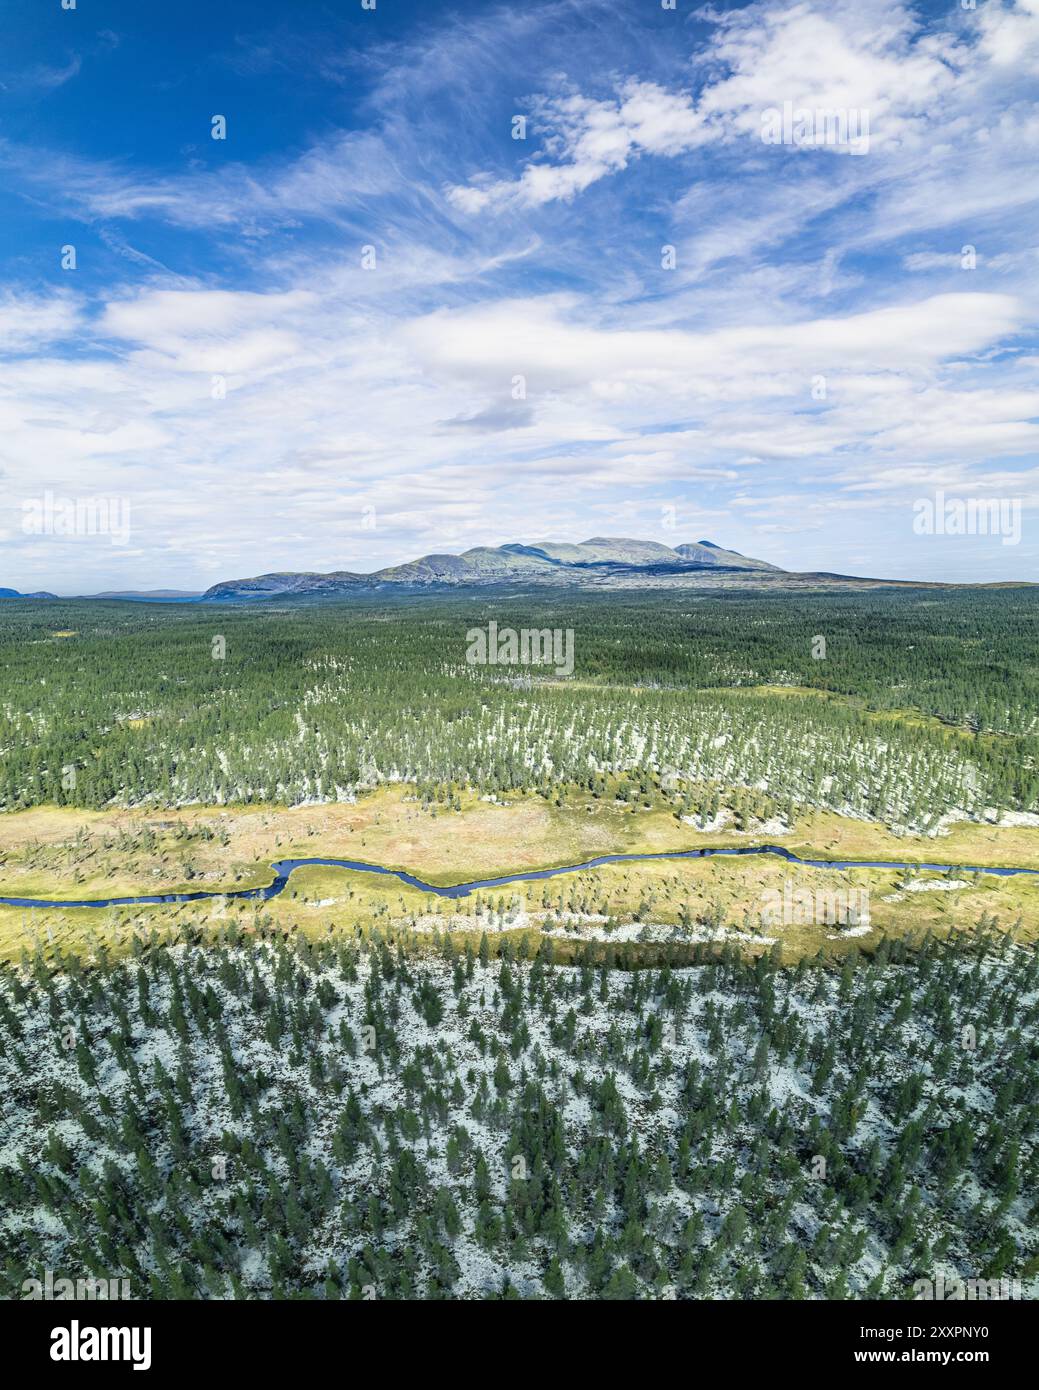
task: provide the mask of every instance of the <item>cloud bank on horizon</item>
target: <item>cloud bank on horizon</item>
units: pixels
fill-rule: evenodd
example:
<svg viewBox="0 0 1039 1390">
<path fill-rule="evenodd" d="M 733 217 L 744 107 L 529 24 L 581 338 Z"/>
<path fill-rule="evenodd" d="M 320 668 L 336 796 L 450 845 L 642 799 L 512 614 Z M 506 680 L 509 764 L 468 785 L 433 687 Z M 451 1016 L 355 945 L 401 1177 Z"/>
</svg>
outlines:
<svg viewBox="0 0 1039 1390">
<path fill-rule="evenodd" d="M 839 0 L 712 6 L 540 0 L 521 6 L 388 4 L 288 8 L 261 0 L 141 8 L 107 0 L 55 4 L 10 16 L 0 77 L 3 238 L 0 242 L 0 585 L 69 593 L 119 587 L 203 588 L 220 579 L 278 569 L 371 570 L 425 553 L 522 540 L 631 534 L 672 544 L 704 537 L 787 568 L 983 581 L 1037 577 L 1039 506 L 1039 0 L 977 0 L 976 7 Z M 1021 536 L 919 534 L 914 503 L 937 496 L 1019 501 Z M 27 529 L 42 496 L 117 504 L 127 528 L 107 537 Z"/>
</svg>

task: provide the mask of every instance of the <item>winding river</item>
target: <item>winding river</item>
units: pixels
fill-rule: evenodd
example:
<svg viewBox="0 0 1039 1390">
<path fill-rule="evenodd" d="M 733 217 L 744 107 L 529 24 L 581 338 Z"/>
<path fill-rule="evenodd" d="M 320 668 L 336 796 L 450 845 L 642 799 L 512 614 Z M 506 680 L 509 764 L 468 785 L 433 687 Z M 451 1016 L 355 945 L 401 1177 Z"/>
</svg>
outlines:
<svg viewBox="0 0 1039 1390">
<path fill-rule="evenodd" d="M 317 857 L 274 861 L 271 865 L 275 876 L 270 885 L 245 889 L 218 889 L 81 900 L 61 900 L 0 896 L 0 905 L 28 908 L 96 908 L 194 902 L 212 899 L 271 899 L 283 893 L 293 871 L 301 867 L 320 866 L 392 877 L 412 887 L 441 898 L 458 899 L 482 889 L 491 889 L 513 883 L 544 879 L 580 872 L 613 863 L 706 858 L 716 856 L 774 855 L 800 866 L 843 870 L 865 868 L 906 870 L 913 869 L 957 873 L 984 873 L 998 876 L 1039 875 L 1039 869 L 903 862 L 806 859 L 781 846 L 768 844 L 744 847 L 710 847 L 681 851 L 606 854 L 577 864 L 515 873 L 448 886 L 431 884 L 406 871 L 355 860 Z"/>
</svg>

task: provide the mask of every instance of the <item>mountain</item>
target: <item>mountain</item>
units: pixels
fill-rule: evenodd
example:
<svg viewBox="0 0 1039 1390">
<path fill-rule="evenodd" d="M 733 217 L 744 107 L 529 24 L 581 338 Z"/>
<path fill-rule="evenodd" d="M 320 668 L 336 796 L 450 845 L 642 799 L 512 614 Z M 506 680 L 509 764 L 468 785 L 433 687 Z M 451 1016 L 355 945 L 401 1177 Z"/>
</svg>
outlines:
<svg viewBox="0 0 1039 1390">
<path fill-rule="evenodd" d="M 932 581 L 895 580 L 824 572 L 790 572 L 761 559 L 749 557 L 705 539 L 671 547 L 661 542 L 622 537 L 593 537 L 581 543 L 546 541 L 473 547 L 459 554 L 435 553 L 367 574 L 353 571 L 313 572 L 277 572 L 217 583 L 201 594 L 173 589 L 106 591 L 78 598 L 167 603 L 242 603 L 292 599 L 316 601 L 384 592 L 447 591 L 458 588 L 523 585 L 609 589 L 705 587 L 795 589 L 858 589 L 882 587 L 937 588 L 956 587 Z M 50 592 L 22 594 L 13 589 L 0 588 L 0 598 L 57 598 Z M 1021 582 L 967 587 L 1018 587 Z"/>
<path fill-rule="evenodd" d="M 629 538 L 594 537 L 582 543 L 551 542 L 511 543 L 498 547 L 474 547 L 460 554 L 438 553 L 366 574 L 344 571 L 328 573 L 276 573 L 215 584 L 203 594 L 202 601 L 244 601 L 295 596 L 330 597 L 392 587 L 443 587 L 518 582 L 597 584 L 663 577 L 686 578 L 710 572 L 731 575 L 747 573 L 781 575 L 785 572 L 765 561 L 749 558 L 705 540 L 672 548 L 662 543 Z"/>
<path fill-rule="evenodd" d="M 317 595 L 331 596 L 341 592 L 354 592 L 363 587 L 369 577 L 344 571 L 326 574 L 285 572 L 268 574 L 248 579 L 229 581 L 212 586 L 202 594 L 202 601 L 263 599 L 272 597 Z"/>
<path fill-rule="evenodd" d="M 708 567 L 717 567 L 777 571 L 777 567 L 767 562 L 748 558 L 736 552 L 724 549 L 707 540 L 702 540 L 693 544 L 684 544 L 676 547 L 676 553 L 687 561 Z"/>
</svg>

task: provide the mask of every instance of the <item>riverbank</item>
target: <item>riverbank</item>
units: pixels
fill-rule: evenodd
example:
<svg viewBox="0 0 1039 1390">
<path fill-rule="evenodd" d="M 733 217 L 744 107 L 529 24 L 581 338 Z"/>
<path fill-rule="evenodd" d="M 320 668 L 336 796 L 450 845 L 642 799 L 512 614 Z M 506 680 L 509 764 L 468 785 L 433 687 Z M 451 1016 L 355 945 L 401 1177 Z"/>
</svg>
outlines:
<svg viewBox="0 0 1039 1390">
<path fill-rule="evenodd" d="M 74 944 L 88 934 L 141 929 L 166 931 L 186 922 L 254 921 L 259 914 L 276 926 L 309 934 L 390 926 L 408 931 L 434 913 L 466 916 L 475 928 L 535 922 L 570 914 L 586 934 L 699 928 L 732 930 L 746 949 L 780 940 L 784 952 L 836 951 L 869 944 L 879 933 L 970 928 L 985 914 L 1029 937 L 1039 933 L 1039 874 L 1004 877 L 973 869 L 1039 869 L 1039 829 L 1031 826 L 954 825 L 941 837 L 904 836 L 872 823 L 814 813 L 791 825 L 698 831 L 660 807 L 638 809 L 576 796 L 560 807 L 532 797 L 501 805 L 463 796 L 460 812 L 423 806 L 403 789 L 389 787 L 354 803 L 93 812 L 43 808 L 0 818 L 0 896 L 38 903 L 100 902 L 95 908 L 0 906 L 0 954 L 10 959 L 39 936 Z M 870 924 L 826 920 L 829 902 L 848 903 L 865 891 L 870 897 Z M 790 901 L 779 934 L 761 927 L 763 910 Z M 278 885 L 272 862 L 306 861 Z M 180 901 L 109 906 L 112 899 L 166 897 Z M 903 864 L 940 866 L 907 876 Z"/>
</svg>

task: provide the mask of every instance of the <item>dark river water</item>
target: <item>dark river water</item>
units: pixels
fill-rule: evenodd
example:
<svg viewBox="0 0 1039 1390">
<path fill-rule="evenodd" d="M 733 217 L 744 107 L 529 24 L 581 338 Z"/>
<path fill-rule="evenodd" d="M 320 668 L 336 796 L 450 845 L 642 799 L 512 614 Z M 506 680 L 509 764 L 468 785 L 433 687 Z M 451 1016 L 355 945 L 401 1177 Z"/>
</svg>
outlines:
<svg viewBox="0 0 1039 1390">
<path fill-rule="evenodd" d="M 967 873 L 981 872 L 998 876 L 1037 875 L 1039 869 L 889 861 L 840 861 L 802 858 L 782 846 L 766 844 L 754 846 L 645 853 L 621 853 L 604 855 L 573 865 L 517 872 L 494 878 L 481 879 L 446 887 L 430 884 L 406 871 L 354 860 L 333 858 L 284 859 L 271 863 L 275 876 L 271 884 L 258 888 L 221 890 L 215 889 L 121 897 L 68 900 L 0 896 L 0 904 L 28 908 L 92 908 L 192 902 L 218 898 L 267 900 L 282 894 L 294 869 L 314 865 L 392 877 L 426 893 L 442 898 L 459 899 L 477 891 L 519 882 L 551 878 L 614 863 L 705 858 L 719 856 L 774 855 L 800 866 L 835 869 L 869 868 L 886 869 L 918 869 L 942 872 Z"/>
</svg>

